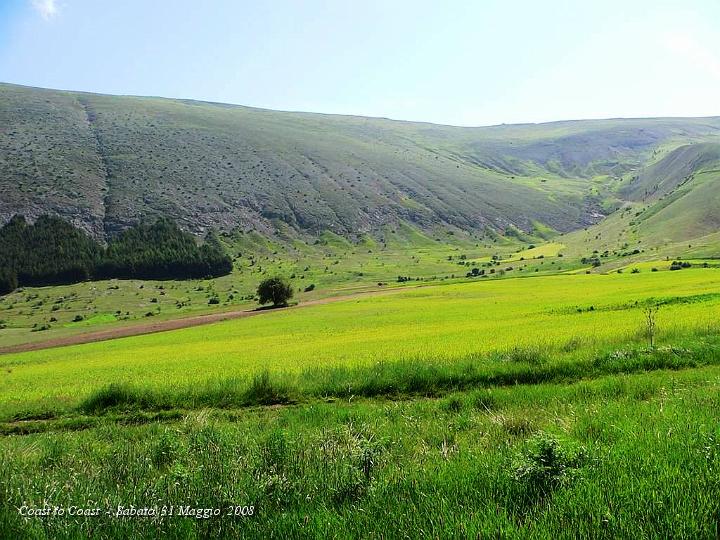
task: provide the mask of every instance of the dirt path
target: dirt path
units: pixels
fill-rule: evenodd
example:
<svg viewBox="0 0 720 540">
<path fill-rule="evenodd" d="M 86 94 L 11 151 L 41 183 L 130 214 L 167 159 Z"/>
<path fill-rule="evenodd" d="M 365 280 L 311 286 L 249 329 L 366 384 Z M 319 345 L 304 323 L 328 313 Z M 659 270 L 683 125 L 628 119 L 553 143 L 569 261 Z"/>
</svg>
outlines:
<svg viewBox="0 0 720 540">
<path fill-rule="evenodd" d="M 308 301 L 291 307 L 278 309 L 241 310 L 192 316 L 162 321 L 140 323 L 131 326 L 111 328 L 104 330 L 99 330 L 68 336 L 59 337 L 39 342 L 26 343 L 3 347 L 0 347 L 0 354 L 4 354 L 31 351 L 64 346 L 103 341 L 119 338 L 167 331 L 203 325 L 223 321 L 260 315 L 274 312 L 301 309 L 305 307 L 320 305 L 341 301 L 352 300 L 356 298 L 399 292 L 411 287 L 406 287 L 381 291 L 369 291 Z"/>
</svg>

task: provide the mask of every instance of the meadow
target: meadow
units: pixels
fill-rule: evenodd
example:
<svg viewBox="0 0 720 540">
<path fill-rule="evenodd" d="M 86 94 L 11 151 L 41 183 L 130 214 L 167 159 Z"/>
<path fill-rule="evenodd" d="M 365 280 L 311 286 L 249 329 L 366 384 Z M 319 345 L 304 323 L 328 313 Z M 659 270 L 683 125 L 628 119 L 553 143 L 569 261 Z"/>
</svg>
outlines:
<svg viewBox="0 0 720 540">
<path fill-rule="evenodd" d="M 0 348 L 25 343 L 40 342 L 109 327 L 128 326 L 192 315 L 256 308 L 256 287 L 261 280 L 274 275 L 285 276 L 296 288 L 296 301 L 303 302 L 320 298 L 426 283 L 461 281 L 473 267 L 497 267 L 498 274 L 527 273 L 552 273 L 564 268 L 579 268 L 578 262 L 541 260 L 530 257 L 507 272 L 507 262 L 528 247 L 517 240 L 441 234 L 430 237 L 408 223 L 387 230 L 376 238 L 368 236 L 355 244 L 327 231 L 317 239 L 266 238 L 258 234 L 237 232 L 223 237 L 224 246 L 233 256 L 232 274 L 214 279 L 174 281 L 142 280 L 103 280 L 51 287 L 25 287 L 0 298 Z M 543 246 L 529 251 L 539 253 Z"/>
<path fill-rule="evenodd" d="M 82 345 L 0 356 L 0 532 L 14 538 L 138 537 L 359 538 L 445 537 L 592 538 L 717 537 L 720 514 L 720 392 L 720 273 L 716 267 L 653 272 L 643 267 L 639 273 L 564 274 L 407 285 L 328 304 L 273 311 L 261 316 L 174 331 Z M 18 508 L 45 506 L 102 508 L 99 516 L 21 517 Z M 645 321 L 646 308 L 659 306 L 657 328 L 651 347 Z M 155 508 L 156 516 L 128 518 L 118 515 L 118 508 Z"/>
<path fill-rule="evenodd" d="M 159 419 L 108 417 L 85 429 L 61 429 L 0 439 L 0 529 L 7 538 L 204 538 L 208 537 L 303 538 L 503 537 L 508 538 L 716 538 L 718 533 L 720 450 L 720 368 L 715 367 L 602 377 L 570 384 L 544 384 L 486 388 L 412 400 L 360 399 L 329 403 L 318 401 L 300 406 L 238 410 L 202 409 Z M 45 518 L 19 517 L 18 508 L 45 506 L 101 508 L 99 516 Z M 122 517 L 120 509 L 154 507 L 156 516 L 138 518 Z M 218 508 L 222 515 L 207 517 Z"/>
<path fill-rule="evenodd" d="M 682 271 L 630 274 L 553 276 L 473 282 L 396 290 L 333 304 L 272 313 L 241 321 L 232 321 L 175 331 L 26 353 L 0 356 L 3 396 L 0 411 L 33 408 L 35 404 L 53 404 L 53 409 L 72 405 L 98 388 L 112 383 L 138 385 L 157 389 L 189 387 L 213 381 L 251 377 L 259 372 L 298 373 L 321 367 L 350 367 L 405 361 L 453 362 L 466 357 L 500 351 L 529 348 L 551 353 L 632 341 L 641 336 L 643 320 L 642 307 L 656 302 L 666 303 L 659 317 L 660 334 L 668 338 L 715 330 L 720 306 L 720 273 L 715 269 L 691 269 Z"/>
</svg>

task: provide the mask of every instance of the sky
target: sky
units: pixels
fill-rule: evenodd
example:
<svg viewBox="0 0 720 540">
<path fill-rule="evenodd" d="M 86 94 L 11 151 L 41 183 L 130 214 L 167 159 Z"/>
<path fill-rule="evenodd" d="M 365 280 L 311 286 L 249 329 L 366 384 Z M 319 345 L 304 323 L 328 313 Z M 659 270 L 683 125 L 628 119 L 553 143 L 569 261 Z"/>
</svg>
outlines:
<svg viewBox="0 0 720 540">
<path fill-rule="evenodd" d="M 34 86 L 105 93 L 187 98 L 275 109 L 376 116 L 465 126 L 594 118 L 720 115 L 720 0 L 347 0 L 120 0 L 0 0 L 0 81 Z"/>
</svg>

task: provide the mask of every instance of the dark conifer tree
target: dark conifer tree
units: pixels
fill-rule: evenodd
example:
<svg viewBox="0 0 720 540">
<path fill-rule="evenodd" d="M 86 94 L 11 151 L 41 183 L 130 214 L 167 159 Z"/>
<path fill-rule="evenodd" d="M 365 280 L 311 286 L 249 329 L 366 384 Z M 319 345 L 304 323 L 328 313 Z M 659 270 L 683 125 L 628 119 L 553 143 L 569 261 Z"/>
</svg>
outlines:
<svg viewBox="0 0 720 540">
<path fill-rule="evenodd" d="M 32 286 L 71 283 L 92 279 L 114 278 L 175 279 L 214 277 L 229 273 L 232 269 L 232 263 L 215 234 L 209 235 L 200 246 L 192 235 L 181 230 L 170 219 L 160 219 L 153 224 L 142 223 L 127 230 L 111 241 L 106 250 L 82 231 L 57 217 L 42 216 L 33 224 L 28 224 L 22 216 L 14 216 L 0 231 L 0 294 L 5 294 L 19 286 Z"/>
</svg>

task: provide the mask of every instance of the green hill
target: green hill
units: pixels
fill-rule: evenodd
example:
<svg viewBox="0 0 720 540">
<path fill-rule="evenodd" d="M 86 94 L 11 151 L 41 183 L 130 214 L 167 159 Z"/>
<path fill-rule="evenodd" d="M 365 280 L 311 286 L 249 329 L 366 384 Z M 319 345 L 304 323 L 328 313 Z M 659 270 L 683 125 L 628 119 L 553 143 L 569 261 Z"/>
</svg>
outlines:
<svg viewBox="0 0 720 540">
<path fill-rule="evenodd" d="M 587 256 L 593 252 L 614 254 L 633 255 L 627 260 L 622 257 L 609 267 L 621 267 L 638 260 L 657 260 L 681 257 L 716 258 L 720 255 L 720 143 L 692 143 L 658 152 L 648 165 L 626 175 L 617 190 L 621 209 L 595 225 L 569 234 L 560 241 L 569 246 L 566 254 L 573 256 Z M 604 265 L 595 271 L 607 271 L 608 267 Z"/>
<path fill-rule="evenodd" d="M 545 124 L 465 128 L 371 118 L 271 111 L 231 105 L 156 98 L 125 97 L 47 90 L 0 84 L 0 223 L 19 213 L 32 219 L 44 213 L 60 215 L 99 238 L 108 238 L 145 217 L 168 216 L 198 235 L 209 229 L 256 231 L 265 236 L 278 231 L 317 235 L 327 230 L 351 240 L 380 234 L 386 227 L 408 223 L 427 232 L 440 228 L 516 236 L 528 233 L 568 232 L 596 224 L 625 200 L 635 200 L 657 183 L 669 193 L 696 163 L 686 158 L 671 178 L 657 180 L 658 169 L 666 169 L 676 147 L 715 148 L 697 143 L 720 141 L 720 118 L 580 121 Z M 671 152 L 658 162 L 658 153 Z"/>
<path fill-rule="evenodd" d="M 720 143 L 697 143 L 679 146 L 670 152 L 657 162 L 646 167 L 637 175 L 631 178 L 630 182 L 619 191 L 627 198 L 636 201 L 656 201 L 670 195 L 675 191 L 694 179 L 696 173 L 707 170 L 720 169 Z"/>
</svg>

